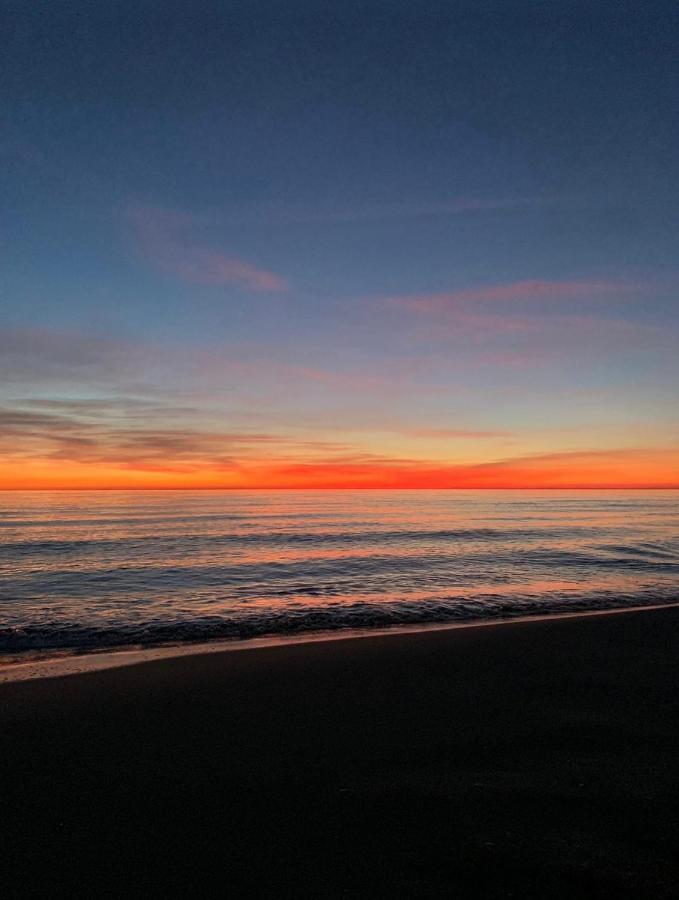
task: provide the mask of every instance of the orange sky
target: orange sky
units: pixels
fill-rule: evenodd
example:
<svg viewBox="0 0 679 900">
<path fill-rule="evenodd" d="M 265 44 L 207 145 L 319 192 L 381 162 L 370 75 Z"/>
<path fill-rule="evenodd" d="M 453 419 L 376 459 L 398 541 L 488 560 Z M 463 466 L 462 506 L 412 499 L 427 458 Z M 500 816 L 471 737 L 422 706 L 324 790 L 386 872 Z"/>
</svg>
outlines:
<svg viewBox="0 0 679 900">
<path fill-rule="evenodd" d="M 370 462 L 266 462 L 261 459 L 240 462 L 227 469 L 213 467 L 209 461 L 195 461 L 189 466 L 168 461 L 167 466 L 157 463 L 153 469 L 100 462 L 56 461 L 38 459 L 6 461 L 0 469 L 0 489 L 108 489 L 289 488 L 674 488 L 679 488 L 679 449 L 656 449 L 652 450 L 617 450 L 589 452 L 548 453 L 479 464 L 450 464 L 403 460 Z"/>
<path fill-rule="evenodd" d="M 460 13 L 461 3 L 387 3 L 389 16 L 376 16 L 371 3 L 331 3 L 341 40 L 321 37 L 316 16 L 299 16 L 295 3 L 282 3 L 273 21 L 262 3 L 221 3 L 221 15 L 170 16 L 162 4 L 114 4 L 134 11 L 111 29 L 108 3 L 92 3 L 84 42 L 79 14 L 67 29 L 61 14 L 78 3 L 16 3 L 22 39 L 12 42 L 3 93 L 3 213 L 0 240 L 4 285 L 0 308 L 0 488 L 434 488 L 679 487 L 679 275 L 673 219 L 679 206 L 675 72 L 679 56 L 651 2 L 626 17 L 613 2 L 589 3 L 586 26 L 568 12 L 560 25 L 547 3 L 521 4 L 542 12 L 517 16 L 512 3 L 493 2 L 494 16 Z"/>
</svg>

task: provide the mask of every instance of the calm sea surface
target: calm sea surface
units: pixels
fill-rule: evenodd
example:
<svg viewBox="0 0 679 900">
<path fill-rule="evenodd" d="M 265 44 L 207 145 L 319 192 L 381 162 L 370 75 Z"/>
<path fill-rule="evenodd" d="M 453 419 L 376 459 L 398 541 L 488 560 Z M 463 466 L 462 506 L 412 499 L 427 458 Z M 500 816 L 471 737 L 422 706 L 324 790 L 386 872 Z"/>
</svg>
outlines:
<svg viewBox="0 0 679 900">
<path fill-rule="evenodd" d="M 255 636 L 456 621 L 675 602 L 679 600 L 679 492 L 298 491 L 254 492 L 0 492 L 0 655 L 7 660 L 18 655 Z"/>
</svg>

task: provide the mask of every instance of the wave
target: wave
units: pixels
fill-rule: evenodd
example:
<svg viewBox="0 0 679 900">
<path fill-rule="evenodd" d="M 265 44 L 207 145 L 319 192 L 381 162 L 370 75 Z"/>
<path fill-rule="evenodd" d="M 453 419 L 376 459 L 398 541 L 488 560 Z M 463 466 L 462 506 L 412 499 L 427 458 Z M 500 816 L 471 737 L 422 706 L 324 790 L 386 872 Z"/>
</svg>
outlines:
<svg viewBox="0 0 679 900">
<path fill-rule="evenodd" d="M 199 496 L 100 494 L 28 499 L 22 508 L 15 497 L 0 496 L 0 654 L 85 652 L 106 647 L 237 639 L 270 635 L 450 622 L 677 602 L 679 593 L 679 495 L 505 494 L 482 492 L 289 493 L 261 492 L 254 494 L 211 494 Z"/>
<path fill-rule="evenodd" d="M 558 571 L 576 573 L 651 573 L 669 575 L 679 574 L 679 553 L 675 547 L 668 545 L 649 551 L 648 547 L 632 545 L 622 549 L 610 546 L 573 549 L 532 547 L 525 540 L 517 547 L 495 547 L 492 552 L 470 548 L 459 554 L 439 552 L 415 552 L 409 547 L 403 553 L 388 554 L 375 552 L 364 555 L 321 556 L 284 559 L 205 562 L 201 564 L 188 554 L 170 566 L 163 562 L 164 547 L 153 544 L 154 553 L 149 558 L 132 562 L 128 551 L 121 553 L 122 564 L 106 564 L 101 555 L 95 567 L 88 566 L 81 557 L 77 566 L 16 570 L 3 578 L 0 602 L 26 596 L 64 592 L 73 596 L 82 595 L 94 587 L 105 587 L 108 593 L 166 589 L 174 592 L 199 586 L 219 587 L 238 595 L 240 585 L 258 593 L 268 592 L 287 582 L 291 591 L 303 594 L 314 588 L 329 595 L 366 589 L 377 578 L 387 593 L 404 577 L 418 579 L 425 585 L 489 582 L 500 584 L 524 579 L 527 572 L 555 575 Z"/>
<path fill-rule="evenodd" d="M 112 551 L 122 554 L 131 549 L 152 545 L 155 552 L 194 546 L 204 547 L 235 546 L 309 545 L 328 546 L 362 544 L 477 541 L 500 542 L 571 539 L 600 533 L 600 529 L 569 527 L 536 530 L 532 528 L 517 529 L 477 528 L 427 530 L 380 530 L 305 532 L 281 532 L 269 531 L 256 533 L 236 532 L 215 535 L 185 533 L 161 535 L 136 535 L 125 538 L 86 538 L 12 541 L 0 544 L 0 559 L 37 555 L 44 556 L 58 556 L 85 552 L 89 554 Z"/>
<path fill-rule="evenodd" d="M 392 627 L 422 624 L 439 624 L 525 617 L 538 614 L 543 615 L 672 604 L 679 602 L 679 589 L 660 595 L 655 587 L 646 591 L 623 594 L 605 591 L 545 597 L 489 594 L 468 598 L 432 598 L 424 601 L 358 602 L 330 606 L 305 606 L 299 609 L 252 611 L 239 610 L 226 615 L 203 615 L 180 621 L 150 620 L 139 623 L 94 626 L 73 622 L 47 623 L 0 629 L 0 653 L 4 655 L 20 654 L 30 651 L 56 651 L 67 649 L 84 652 L 141 645 L 148 646 L 221 640 L 243 640 L 257 637 Z"/>
</svg>

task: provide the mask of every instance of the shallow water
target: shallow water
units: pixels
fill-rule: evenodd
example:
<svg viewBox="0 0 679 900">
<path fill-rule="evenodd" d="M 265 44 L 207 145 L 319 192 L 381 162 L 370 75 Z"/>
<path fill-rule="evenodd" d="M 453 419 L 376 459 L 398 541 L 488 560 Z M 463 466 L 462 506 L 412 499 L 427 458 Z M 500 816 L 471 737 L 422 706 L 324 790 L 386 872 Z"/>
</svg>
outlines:
<svg viewBox="0 0 679 900">
<path fill-rule="evenodd" d="M 117 492 L 0 492 L 0 653 L 4 658 L 129 646 L 492 618 L 679 602 L 679 492 L 367 491 Z"/>
</svg>

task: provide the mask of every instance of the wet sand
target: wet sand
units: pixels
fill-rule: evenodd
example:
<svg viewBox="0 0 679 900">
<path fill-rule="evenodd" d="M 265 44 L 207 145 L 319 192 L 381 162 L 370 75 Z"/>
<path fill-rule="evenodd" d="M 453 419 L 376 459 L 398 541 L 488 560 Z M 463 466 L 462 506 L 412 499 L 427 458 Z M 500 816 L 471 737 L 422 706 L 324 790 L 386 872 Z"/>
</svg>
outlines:
<svg viewBox="0 0 679 900">
<path fill-rule="evenodd" d="M 264 647 L 238 652 L 182 656 L 90 673 L 0 684 L 2 885 L 5 896 L 163 896 L 420 897 L 674 897 L 679 895 L 679 609 L 666 609 L 615 615 L 513 623 L 493 626 Z"/>
</svg>

